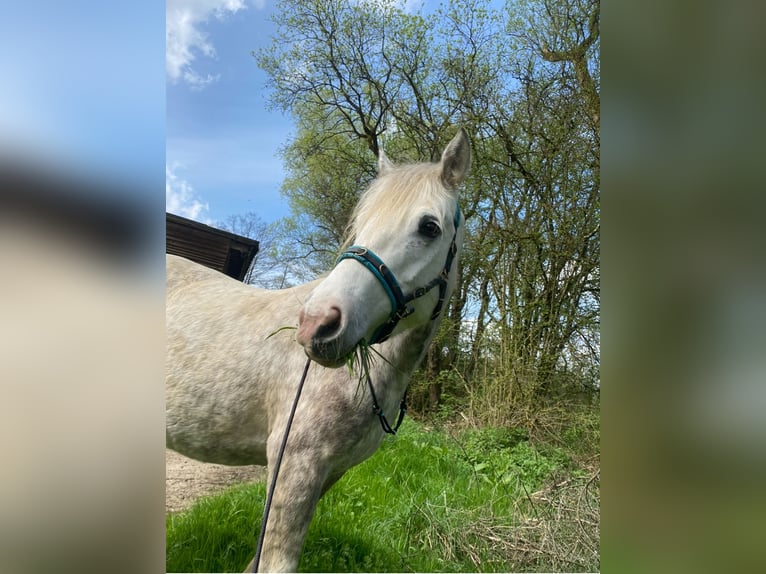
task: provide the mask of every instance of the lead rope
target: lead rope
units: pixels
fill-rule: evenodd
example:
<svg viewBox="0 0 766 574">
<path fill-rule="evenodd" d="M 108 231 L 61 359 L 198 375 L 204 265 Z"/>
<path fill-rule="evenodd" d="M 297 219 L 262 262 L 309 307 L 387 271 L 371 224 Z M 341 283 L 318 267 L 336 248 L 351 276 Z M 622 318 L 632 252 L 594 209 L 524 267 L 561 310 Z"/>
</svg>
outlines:
<svg viewBox="0 0 766 574">
<path fill-rule="evenodd" d="M 267 496 L 254 560 L 253 572 L 257 574 L 261 555 L 265 533 L 273 497 L 274 492 L 289 434 L 294 417 L 311 361 L 310 357 L 306 362 L 304 369 L 292 406 L 274 468 L 274 472 Z"/>
<path fill-rule="evenodd" d="M 396 435 L 401 425 L 407 411 L 406 400 L 407 392 L 405 389 L 405 393 L 400 404 L 400 410 L 397 422 L 393 428 L 391 426 L 384 414 L 383 410 L 379 405 L 370 377 L 367 375 L 367 383 L 373 402 L 373 411 L 379 418 L 382 427 L 385 433 Z"/>
<path fill-rule="evenodd" d="M 270 512 L 273 497 L 284 453 L 299 399 L 301 395 L 311 361 L 310 357 L 306 362 L 302 376 L 296 393 L 275 464 L 273 477 L 268 491 L 254 560 L 253 573 L 257 573 L 262 552 L 266 528 Z M 385 433 L 396 435 L 403 421 L 406 411 L 406 392 L 400 404 L 400 411 L 396 425 L 392 428 L 379 404 L 370 377 L 367 375 L 367 382 L 373 402 L 373 412 L 378 416 Z"/>
</svg>

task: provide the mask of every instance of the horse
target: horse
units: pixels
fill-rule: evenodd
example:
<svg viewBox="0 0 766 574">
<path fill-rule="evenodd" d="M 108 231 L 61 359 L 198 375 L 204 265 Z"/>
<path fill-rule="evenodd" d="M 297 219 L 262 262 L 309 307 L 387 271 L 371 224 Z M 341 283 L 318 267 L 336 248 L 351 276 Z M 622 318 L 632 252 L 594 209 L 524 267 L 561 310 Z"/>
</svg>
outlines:
<svg viewBox="0 0 766 574">
<path fill-rule="evenodd" d="M 470 169 L 471 151 L 468 135 L 462 128 L 445 148 L 439 162 L 395 165 L 379 151 L 377 176 L 361 196 L 351 216 L 347 240 L 334 268 L 325 276 L 306 284 L 280 290 L 260 290 L 178 256 L 167 255 L 167 304 L 166 447 L 197 460 L 230 465 L 267 465 L 271 479 L 286 423 L 307 357 L 312 361 L 297 408 L 273 498 L 260 561 L 261 572 L 295 571 L 309 525 L 320 497 L 350 469 L 372 455 L 392 428 L 385 415 L 398 412 L 409 381 L 437 330 L 444 305 L 455 286 L 457 264 L 465 230 L 458 202 L 458 189 Z M 373 345 L 366 386 L 342 364 L 362 345 Z"/>
</svg>

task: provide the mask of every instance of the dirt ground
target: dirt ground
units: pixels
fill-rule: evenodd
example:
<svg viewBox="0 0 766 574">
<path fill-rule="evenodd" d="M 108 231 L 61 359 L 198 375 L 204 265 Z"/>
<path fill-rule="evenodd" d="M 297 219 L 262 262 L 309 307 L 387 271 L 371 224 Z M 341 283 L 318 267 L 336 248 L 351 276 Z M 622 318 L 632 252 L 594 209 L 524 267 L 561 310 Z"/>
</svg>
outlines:
<svg viewBox="0 0 766 574">
<path fill-rule="evenodd" d="M 266 468 L 261 466 L 229 466 L 199 462 L 181 455 L 172 450 L 166 449 L 166 513 L 179 511 L 188 508 L 200 497 L 214 493 L 234 484 L 264 480 L 266 476 Z"/>
</svg>

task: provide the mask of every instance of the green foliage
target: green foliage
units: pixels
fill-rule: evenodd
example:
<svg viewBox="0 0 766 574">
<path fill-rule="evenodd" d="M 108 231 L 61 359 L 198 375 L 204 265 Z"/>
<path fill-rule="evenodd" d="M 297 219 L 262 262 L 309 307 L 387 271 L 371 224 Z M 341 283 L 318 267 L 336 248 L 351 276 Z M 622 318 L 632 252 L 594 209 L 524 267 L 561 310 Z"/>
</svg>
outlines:
<svg viewBox="0 0 766 574">
<path fill-rule="evenodd" d="M 543 515 L 544 506 L 530 507 L 529 494 L 568 471 L 568 455 L 556 447 L 531 445 L 522 429 L 490 429 L 465 431 L 452 438 L 444 433 L 426 429 L 408 418 L 396 439 L 388 440 L 370 460 L 350 470 L 320 501 L 305 544 L 298 571 L 372 572 L 551 571 L 558 569 L 570 571 L 598 570 L 598 555 L 578 555 L 569 548 L 554 560 L 517 550 L 540 542 L 536 530 L 542 522 L 528 523 L 530 514 Z M 240 571 L 251 559 L 265 496 L 264 484 L 235 487 L 221 494 L 201 500 L 190 510 L 167 518 L 167 570 L 193 572 Z M 566 529 L 566 537 L 578 536 L 578 524 L 559 520 L 556 527 Z M 535 534 L 527 541 L 518 537 Z"/>
<path fill-rule="evenodd" d="M 576 392 L 594 392 L 599 378 L 600 260 L 600 5 L 598 0 L 533 0 L 508 3 L 501 8 L 487 0 L 445 0 L 432 10 L 410 13 L 397 2 L 352 2 L 309 0 L 300 4 L 280 1 L 274 13 L 276 32 L 272 45 L 254 56 L 270 78 L 271 104 L 294 116 L 298 130 L 282 150 L 287 174 L 282 190 L 293 210 L 277 249 L 281 260 L 303 259 L 312 277 L 329 268 L 344 237 L 350 213 L 360 193 L 375 174 L 376 157 L 383 147 L 394 161 L 435 160 L 458 126 L 467 126 L 472 137 L 473 166 L 460 194 L 466 233 L 456 290 L 424 367 L 421 383 L 413 388 L 413 402 L 419 410 L 445 418 L 467 410 L 483 424 L 508 425 L 513 411 L 532 411 L 542 400 L 567 399 Z"/>
<path fill-rule="evenodd" d="M 562 448 L 579 456 L 588 456 L 595 452 L 599 452 L 600 442 L 600 413 L 598 409 L 591 407 L 581 407 L 576 409 L 572 416 L 572 423 L 566 426 L 559 434 L 561 442 Z"/>
<path fill-rule="evenodd" d="M 223 495 L 200 499 L 189 512 L 168 515 L 166 519 L 166 572 L 208 572 L 241 571 L 252 557 L 254 546 L 251 536 L 254 526 L 260 523 L 265 495 L 265 484 L 232 487 Z"/>
<path fill-rule="evenodd" d="M 466 410 L 466 391 L 464 387 L 464 381 L 459 372 L 453 369 L 440 371 L 434 374 L 422 369 L 415 373 L 408 388 L 408 406 L 414 413 L 418 413 L 422 416 L 426 414 L 437 423 L 444 423 L 456 418 L 457 413 Z M 442 388 L 440 400 L 435 412 L 430 408 L 429 397 L 430 388 L 434 383 Z"/>
<path fill-rule="evenodd" d="M 477 458 L 481 458 L 494 452 L 499 451 L 510 450 L 521 442 L 529 439 L 528 432 L 520 428 L 497 428 L 487 427 L 480 429 L 470 429 L 465 431 L 461 436 L 463 443 L 463 447 L 470 457 Z"/>
<path fill-rule="evenodd" d="M 530 492 L 540 487 L 546 478 L 569 465 L 569 459 L 563 451 L 555 447 L 537 448 L 529 443 L 527 430 L 516 428 L 489 428 L 465 431 L 458 439 L 461 443 L 465 460 L 471 464 L 475 473 L 485 482 L 494 482 Z"/>
</svg>

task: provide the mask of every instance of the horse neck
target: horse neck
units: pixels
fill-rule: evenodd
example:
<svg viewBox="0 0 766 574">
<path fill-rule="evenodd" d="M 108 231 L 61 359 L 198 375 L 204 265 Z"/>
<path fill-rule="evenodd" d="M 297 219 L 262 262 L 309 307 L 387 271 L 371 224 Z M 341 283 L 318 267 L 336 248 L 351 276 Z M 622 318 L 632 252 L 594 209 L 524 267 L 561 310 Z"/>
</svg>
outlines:
<svg viewBox="0 0 766 574">
<path fill-rule="evenodd" d="M 448 308 L 447 304 L 450 300 L 455 286 L 454 281 L 449 280 L 445 296 L 445 304 L 438 317 L 421 326 L 406 330 L 393 336 L 380 345 L 380 353 L 386 360 L 379 358 L 373 363 L 370 373 L 375 383 L 376 392 L 380 398 L 381 405 L 386 413 L 395 413 L 405 393 L 413 373 L 422 360 L 437 331 L 442 319 Z M 459 267 L 459 253 L 453 260 L 452 273 Z"/>
<path fill-rule="evenodd" d="M 413 373 L 421 361 L 438 328 L 440 317 L 422 326 L 407 330 L 392 337 L 387 341 L 380 345 L 380 353 L 386 360 L 379 358 L 373 362 L 370 373 L 382 406 L 386 413 L 392 413 L 396 412 Z"/>
</svg>

